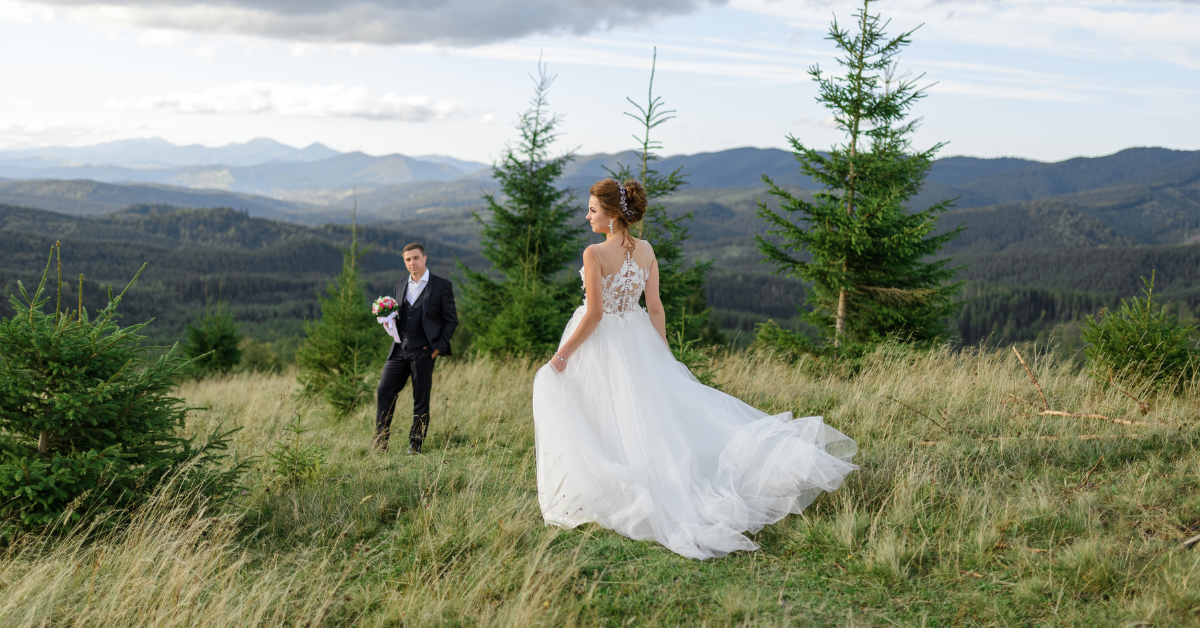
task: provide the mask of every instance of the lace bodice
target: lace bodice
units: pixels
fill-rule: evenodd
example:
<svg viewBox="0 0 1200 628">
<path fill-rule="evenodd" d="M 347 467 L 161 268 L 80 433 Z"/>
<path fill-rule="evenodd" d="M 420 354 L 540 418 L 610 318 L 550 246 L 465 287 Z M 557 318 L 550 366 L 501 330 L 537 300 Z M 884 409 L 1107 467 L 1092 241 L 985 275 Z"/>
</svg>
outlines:
<svg viewBox="0 0 1200 628">
<path fill-rule="evenodd" d="M 649 276 L 649 271 L 641 268 L 628 252 L 619 272 L 602 277 L 602 286 L 603 309 L 605 314 L 621 314 L 639 309 L 639 301 L 645 289 Z M 580 273 L 582 278 L 585 272 L 581 268 Z"/>
</svg>

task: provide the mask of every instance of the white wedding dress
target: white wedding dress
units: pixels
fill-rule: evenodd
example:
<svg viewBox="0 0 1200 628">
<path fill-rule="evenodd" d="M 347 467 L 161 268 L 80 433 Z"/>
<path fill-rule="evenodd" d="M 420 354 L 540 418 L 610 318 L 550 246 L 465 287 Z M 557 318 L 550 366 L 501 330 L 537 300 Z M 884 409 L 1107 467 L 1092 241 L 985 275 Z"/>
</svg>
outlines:
<svg viewBox="0 0 1200 628">
<path fill-rule="evenodd" d="M 791 413 L 768 415 L 735 398 L 699 383 L 665 346 L 639 301 L 649 275 L 628 254 L 619 272 L 603 278 L 603 317 L 595 330 L 576 351 L 561 374 L 548 364 L 536 374 L 533 392 L 539 503 L 547 524 L 571 528 L 590 521 L 636 540 L 655 540 L 680 555 L 701 560 L 739 550 L 755 550 L 759 546 L 744 535 L 806 508 L 821 491 L 833 491 L 856 466 L 849 462 L 857 449 L 854 442 L 816 417 L 792 420 Z M 565 343 L 586 311 L 586 304 L 577 310 L 562 335 Z"/>
</svg>

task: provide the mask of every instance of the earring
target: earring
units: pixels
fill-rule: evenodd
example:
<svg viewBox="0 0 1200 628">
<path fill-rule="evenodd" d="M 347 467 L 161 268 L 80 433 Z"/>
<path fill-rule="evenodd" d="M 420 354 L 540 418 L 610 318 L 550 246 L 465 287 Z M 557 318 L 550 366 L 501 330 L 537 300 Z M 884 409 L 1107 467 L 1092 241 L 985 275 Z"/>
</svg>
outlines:
<svg viewBox="0 0 1200 628">
<path fill-rule="evenodd" d="M 613 230 L 614 219 L 610 219 L 609 226 L 609 230 L 611 236 L 614 233 Z"/>
</svg>

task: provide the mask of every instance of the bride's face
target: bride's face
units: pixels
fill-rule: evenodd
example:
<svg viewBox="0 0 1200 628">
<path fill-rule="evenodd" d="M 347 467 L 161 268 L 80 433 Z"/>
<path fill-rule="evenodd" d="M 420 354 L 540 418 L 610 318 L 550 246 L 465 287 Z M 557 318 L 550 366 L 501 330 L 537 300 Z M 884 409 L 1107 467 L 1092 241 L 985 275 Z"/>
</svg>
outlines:
<svg viewBox="0 0 1200 628">
<path fill-rule="evenodd" d="M 599 200 L 593 194 L 589 199 L 587 214 L 587 220 L 591 225 L 593 233 L 608 233 L 608 224 L 610 219 L 606 216 L 601 208 Z"/>
</svg>

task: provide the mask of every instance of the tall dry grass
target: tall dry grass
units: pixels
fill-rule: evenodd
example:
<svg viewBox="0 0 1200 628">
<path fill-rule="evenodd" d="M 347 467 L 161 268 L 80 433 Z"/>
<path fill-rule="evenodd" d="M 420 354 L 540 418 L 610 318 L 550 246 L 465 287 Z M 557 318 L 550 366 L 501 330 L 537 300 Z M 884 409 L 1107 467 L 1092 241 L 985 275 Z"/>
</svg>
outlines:
<svg viewBox="0 0 1200 628">
<path fill-rule="evenodd" d="M 792 365 L 744 354 L 721 357 L 714 364 L 722 389 L 766 410 L 819 415 L 860 442 L 859 471 L 838 491 L 756 536 L 763 550 L 700 563 L 593 527 L 566 532 L 543 527 L 535 497 L 530 387 L 535 364 L 462 359 L 438 364 L 431 434 L 423 457 L 370 450 L 372 408 L 336 423 L 319 407 L 296 401 L 294 378 L 252 374 L 185 384 L 179 392 L 196 406 L 187 429 L 206 432 L 218 423 L 242 428 L 233 441 L 238 457 L 256 457 L 242 494 L 228 504 L 201 504 L 167 492 L 117 531 L 79 530 L 62 537 L 33 539 L 8 549 L 0 571 L 0 626 L 597 625 L 1127 625 L 1188 625 L 1200 621 L 1200 551 L 1182 548 L 1182 539 L 1200 533 L 1200 469 L 1194 392 L 1152 398 L 1146 417 L 1120 392 L 1100 387 L 1054 355 L 1027 356 L 1053 408 L 1145 422 L 1131 427 L 1093 419 L 1043 416 L 1019 398 L 1039 402 L 1038 393 L 1010 352 L 981 351 L 915 353 L 890 346 L 871 356 L 861 371 L 851 376 L 825 365 Z M 307 442 L 325 447 L 328 463 L 313 482 L 293 487 L 279 481 L 264 453 L 288 436 L 284 428 L 299 412 Z"/>
</svg>

